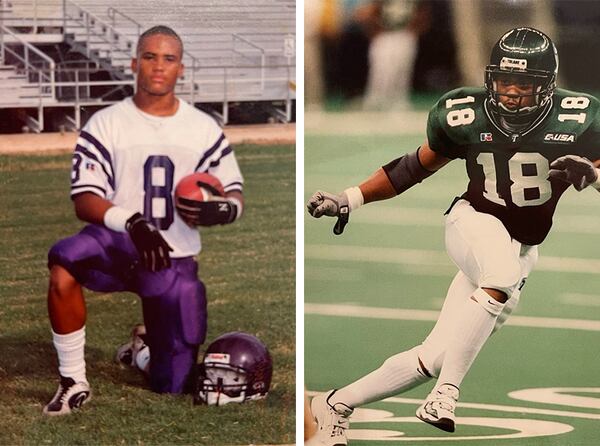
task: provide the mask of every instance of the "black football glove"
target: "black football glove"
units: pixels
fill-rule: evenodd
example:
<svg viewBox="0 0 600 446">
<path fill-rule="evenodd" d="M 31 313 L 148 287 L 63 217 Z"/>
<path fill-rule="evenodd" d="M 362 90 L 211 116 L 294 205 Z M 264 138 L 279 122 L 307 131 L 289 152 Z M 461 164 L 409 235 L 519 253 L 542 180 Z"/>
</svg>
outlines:
<svg viewBox="0 0 600 446">
<path fill-rule="evenodd" d="M 349 220 L 349 213 L 350 213 L 348 197 L 345 193 L 337 195 L 321 191 L 317 191 L 312 195 L 307 204 L 308 213 L 317 219 L 324 215 L 334 217 L 338 217 L 333 229 L 334 234 L 339 235 L 343 233 L 345 227 Z"/>
<path fill-rule="evenodd" d="M 598 172 L 593 163 L 586 158 L 573 155 L 567 155 L 554 160 L 550 166 L 549 177 L 567 182 L 573 185 L 577 191 L 580 191 L 598 180 Z"/>
<path fill-rule="evenodd" d="M 236 219 L 238 208 L 234 202 L 229 200 L 196 201 L 180 197 L 177 200 L 176 207 L 179 214 L 188 225 L 195 226 L 210 226 L 227 224 L 231 223 Z"/>
<path fill-rule="evenodd" d="M 172 249 L 160 234 L 160 232 L 139 213 L 136 213 L 128 219 L 125 226 L 138 252 L 143 265 L 148 270 L 155 272 L 165 268 L 169 268 L 171 264 L 169 253 Z"/>
</svg>

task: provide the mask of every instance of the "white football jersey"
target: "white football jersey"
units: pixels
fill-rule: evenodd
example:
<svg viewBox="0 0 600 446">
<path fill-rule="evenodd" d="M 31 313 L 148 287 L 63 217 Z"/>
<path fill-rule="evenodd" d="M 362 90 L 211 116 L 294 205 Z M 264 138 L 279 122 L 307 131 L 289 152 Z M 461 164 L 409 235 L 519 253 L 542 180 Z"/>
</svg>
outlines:
<svg viewBox="0 0 600 446">
<path fill-rule="evenodd" d="M 197 172 L 206 172 L 220 179 L 226 192 L 242 190 L 243 179 L 233 152 L 220 127 L 212 117 L 181 100 L 176 114 L 168 117 L 159 117 L 147 114 L 138 109 L 130 97 L 120 102 L 95 113 L 80 133 L 73 156 L 73 165 L 71 181 L 71 196 L 84 192 L 92 192 L 123 208 L 141 213 L 160 230 L 162 235 L 173 249 L 171 257 L 175 258 L 195 255 L 202 249 L 198 230 L 186 225 L 175 210 L 173 193 L 177 184 L 184 176 Z"/>
</svg>

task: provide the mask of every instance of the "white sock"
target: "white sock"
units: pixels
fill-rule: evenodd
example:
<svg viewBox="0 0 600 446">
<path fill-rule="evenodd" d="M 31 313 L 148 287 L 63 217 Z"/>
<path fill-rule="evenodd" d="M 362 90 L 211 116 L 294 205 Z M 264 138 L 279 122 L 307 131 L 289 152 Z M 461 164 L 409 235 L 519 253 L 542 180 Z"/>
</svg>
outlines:
<svg viewBox="0 0 600 446">
<path fill-rule="evenodd" d="M 455 329 L 449 340 L 442 368 L 436 386 L 446 383 L 451 384 L 459 388 L 464 378 L 482 347 L 491 334 L 498 316 L 502 311 L 504 304 L 498 302 L 482 289 L 478 287 L 465 305 L 461 307 L 461 312 L 456 312 Z"/>
<path fill-rule="evenodd" d="M 430 379 L 420 370 L 417 352 L 418 346 L 410 350 L 400 353 L 389 358 L 383 363 L 381 367 L 352 383 L 340 389 L 330 398 L 329 403 L 333 405 L 338 403 L 342 403 L 353 408 L 409 390 Z"/>
<path fill-rule="evenodd" d="M 52 331 L 53 339 L 53 343 L 57 352 L 59 367 L 59 372 L 61 376 L 73 378 L 75 382 L 87 382 L 86 375 L 86 368 L 84 356 L 85 336 L 85 326 L 80 329 L 67 334 L 58 334 Z"/>
</svg>

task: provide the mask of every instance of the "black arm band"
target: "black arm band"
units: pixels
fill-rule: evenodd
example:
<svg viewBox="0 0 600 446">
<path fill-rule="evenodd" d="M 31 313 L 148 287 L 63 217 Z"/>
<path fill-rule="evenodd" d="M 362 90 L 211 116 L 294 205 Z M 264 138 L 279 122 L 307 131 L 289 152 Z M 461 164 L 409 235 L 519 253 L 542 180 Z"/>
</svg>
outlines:
<svg viewBox="0 0 600 446">
<path fill-rule="evenodd" d="M 424 168 L 421 164 L 418 157 L 418 148 L 417 151 L 407 154 L 390 162 L 382 167 L 397 194 L 401 193 L 435 173 Z"/>
</svg>

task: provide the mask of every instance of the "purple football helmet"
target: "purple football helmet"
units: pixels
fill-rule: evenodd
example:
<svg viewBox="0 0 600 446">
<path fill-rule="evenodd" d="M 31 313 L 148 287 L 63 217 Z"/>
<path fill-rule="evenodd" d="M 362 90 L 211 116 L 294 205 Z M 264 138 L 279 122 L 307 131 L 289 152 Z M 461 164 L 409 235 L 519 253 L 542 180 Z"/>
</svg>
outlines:
<svg viewBox="0 0 600 446">
<path fill-rule="evenodd" d="M 219 337 L 208 346 L 202 362 L 199 366 L 199 373 L 194 398 L 194 404 L 223 405 L 233 402 L 240 403 L 249 400 L 255 400 L 265 398 L 269 390 L 272 376 L 272 359 L 265 345 L 255 336 L 242 332 L 230 332 Z"/>
</svg>

